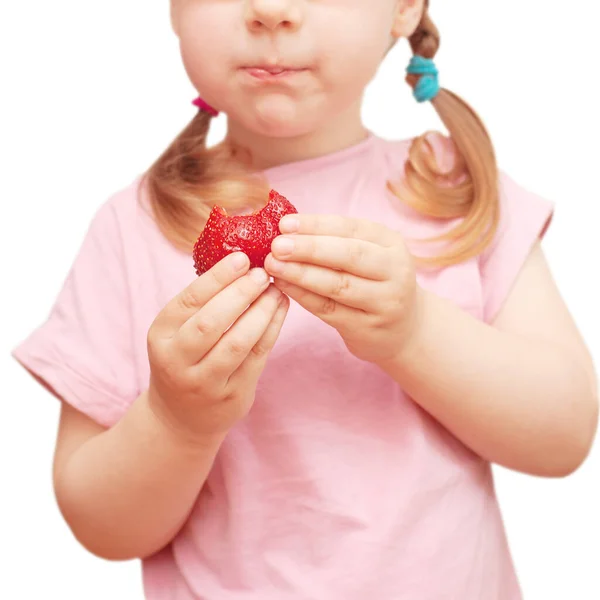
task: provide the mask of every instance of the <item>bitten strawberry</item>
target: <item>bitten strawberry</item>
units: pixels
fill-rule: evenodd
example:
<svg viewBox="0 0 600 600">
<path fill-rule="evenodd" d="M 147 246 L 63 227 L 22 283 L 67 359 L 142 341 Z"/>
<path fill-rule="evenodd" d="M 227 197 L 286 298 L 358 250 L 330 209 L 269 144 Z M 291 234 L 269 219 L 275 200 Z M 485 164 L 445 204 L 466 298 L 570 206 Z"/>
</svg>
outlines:
<svg viewBox="0 0 600 600">
<path fill-rule="evenodd" d="M 268 202 L 263 208 L 250 215 L 228 216 L 225 210 L 217 205 L 213 208 L 203 230 L 195 243 L 193 252 L 194 266 L 197 274 L 201 275 L 229 254 L 239 251 L 243 252 L 249 257 L 252 268 L 263 267 L 265 260 L 271 249 L 272 242 L 279 234 L 279 222 L 284 215 L 298 213 L 294 206 L 283 196 L 271 189 Z"/>
</svg>

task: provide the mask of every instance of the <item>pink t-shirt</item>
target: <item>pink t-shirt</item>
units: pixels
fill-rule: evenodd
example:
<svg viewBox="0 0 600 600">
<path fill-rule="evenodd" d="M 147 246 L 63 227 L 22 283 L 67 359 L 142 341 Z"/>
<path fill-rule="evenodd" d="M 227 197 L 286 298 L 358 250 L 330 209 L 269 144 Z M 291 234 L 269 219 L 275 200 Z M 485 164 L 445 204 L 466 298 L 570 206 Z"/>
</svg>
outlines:
<svg viewBox="0 0 600 600">
<path fill-rule="evenodd" d="M 352 357 L 335 331 L 294 303 L 259 384 L 256 401 L 250 415 L 230 432 L 186 525 L 168 548 L 143 563 L 145 592 L 148 600 L 363 600 L 370 597 L 379 600 L 516 600 L 521 597 L 495 495 L 490 465 L 473 453 L 401 391 L 401 387 L 373 365 Z M 195 278 L 191 257 L 172 248 L 137 201 L 138 179 L 103 204 L 93 221 L 71 271 L 47 321 L 13 351 L 16 359 L 51 385 L 66 401 L 104 426 L 114 425 L 149 382 L 146 331 L 161 308 Z M 411 238 L 437 235 L 450 224 L 421 217 L 402 205 L 386 188 L 386 180 L 401 178 L 410 142 L 389 142 L 372 135 L 366 141 L 331 155 L 276 167 L 266 172 L 272 186 L 291 200 L 303 213 L 335 213 L 379 221 Z M 449 299 L 477 319 L 492 322 L 536 239 L 544 233 L 554 206 L 501 174 L 501 228 L 493 245 L 483 256 L 450 268 L 418 274 L 419 285 Z"/>
</svg>

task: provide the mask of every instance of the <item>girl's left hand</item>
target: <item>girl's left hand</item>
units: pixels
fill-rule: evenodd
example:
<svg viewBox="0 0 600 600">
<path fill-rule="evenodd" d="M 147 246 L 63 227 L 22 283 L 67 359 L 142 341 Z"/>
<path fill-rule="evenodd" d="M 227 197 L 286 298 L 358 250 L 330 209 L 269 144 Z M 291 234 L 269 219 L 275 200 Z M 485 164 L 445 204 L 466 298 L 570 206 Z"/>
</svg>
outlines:
<svg viewBox="0 0 600 600">
<path fill-rule="evenodd" d="M 397 357 L 413 337 L 417 328 L 417 317 L 421 291 L 417 284 L 413 262 L 400 234 L 374 222 L 335 216 L 290 215 L 283 218 L 280 223 L 281 235 L 274 240 L 271 253 L 265 263 L 265 270 L 274 277 L 276 286 L 306 309 L 337 329 L 351 353 L 361 359 L 383 365 Z"/>
</svg>

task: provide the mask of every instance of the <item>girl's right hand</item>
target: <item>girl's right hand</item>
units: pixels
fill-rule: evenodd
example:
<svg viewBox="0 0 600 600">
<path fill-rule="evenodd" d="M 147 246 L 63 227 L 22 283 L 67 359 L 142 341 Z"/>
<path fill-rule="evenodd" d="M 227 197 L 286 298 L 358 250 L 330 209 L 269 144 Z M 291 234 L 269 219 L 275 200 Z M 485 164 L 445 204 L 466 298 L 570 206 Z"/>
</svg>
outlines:
<svg viewBox="0 0 600 600">
<path fill-rule="evenodd" d="M 282 327 L 289 305 L 289 299 L 270 284 L 264 269 L 249 269 L 249 260 L 243 253 L 236 253 L 228 256 L 196 280 L 168 303 L 156 318 L 148 332 L 148 350 L 151 372 L 148 400 L 156 415 L 178 432 L 195 440 L 222 436 L 238 421 L 246 415 L 253 404 L 257 382 Z"/>
</svg>

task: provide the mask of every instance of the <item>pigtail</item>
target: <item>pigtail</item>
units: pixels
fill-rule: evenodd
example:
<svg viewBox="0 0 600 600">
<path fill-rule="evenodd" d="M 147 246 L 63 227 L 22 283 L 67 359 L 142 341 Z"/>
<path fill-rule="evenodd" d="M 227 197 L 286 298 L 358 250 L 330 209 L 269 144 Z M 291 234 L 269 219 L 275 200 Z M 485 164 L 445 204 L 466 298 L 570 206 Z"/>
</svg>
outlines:
<svg viewBox="0 0 600 600">
<path fill-rule="evenodd" d="M 441 167 L 436 161 L 434 149 L 427 134 L 416 138 L 411 145 L 408 158 L 403 186 L 390 184 L 390 189 L 405 202 L 424 215 L 441 219 L 460 219 L 460 223 L 448 232 L 431 241 L 450 241 L 450 250 L 434 258 L 419 257 L 418 262 L 435 266 L 447 266 L 467 260 L 480 254 L 491 242 L 498 226 L 499 214 L 498 170 L 493 146 L 485 127 L 473 109 L 455 94 L 441 88 L 431 102 L 448 130 L 451 142 L 454 146 L 454 163 L 449 170 Z M 433 59 L 438 51 L 440 40 L 439 32 L 429 16 L 426 8 L 419 27 L 409 40 L 414 56 Z M 414 89 L 420 80 L 420 75 L 409 74 L 406 79 Z"/>
<path fill-rule="evenodd" d="M 226 141 L 214 148 L 207 148 L 207 138 L 213 114 L 205 110 L 199 110 L 190 122 L 156 161 L 144 174 L 142 181 L 148 196 L 153 216 L 160 230 L 173 245 L 184 252 L 191 253 L 194 244 L 204 225 L 213 206 L 217 203 L 231 214 L 258 209 L 266 203 L 269 191 L 266 181 L 252 173 L 240 150 L 234 150 Z"/>
</svg>

